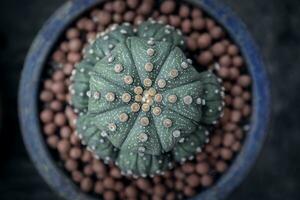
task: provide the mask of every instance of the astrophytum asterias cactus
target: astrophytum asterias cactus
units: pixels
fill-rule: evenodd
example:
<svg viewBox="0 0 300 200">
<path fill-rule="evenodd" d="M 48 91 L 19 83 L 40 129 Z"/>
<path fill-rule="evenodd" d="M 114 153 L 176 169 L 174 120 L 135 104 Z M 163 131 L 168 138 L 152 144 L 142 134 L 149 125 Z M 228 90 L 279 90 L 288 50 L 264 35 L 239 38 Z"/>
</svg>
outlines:
<svg viewBox="0 0 300 200">
<path fill-rule="evenodd" d="M 114 161 L 124 174 L 143 176 L 160 174 L 176 162 L 183 162 L 188 159 L 192 159 L 196 152 L 200 151 L 207 139 L 208 134 L 207 125 L 215 123 L 222 111 L 222 91 L 216 77 L 210 72 L 198 73 L 192 65 L 192 61 L 186 58 L 183 52 L 184 42 L 180 32 L 171 27 L 152 21 L 142 23 L 136 29 L 127 24 L 113 27 L 101 34 L 85 51 L 85 58 L 76 67 L 73 79 L 73 85 L 71 89 L 73 106 L 80 113 L 77 123 L 77 131 L 83 143 L 93 152 L 96 157 L 101 158 L 105 161 Z"/>
</svg>

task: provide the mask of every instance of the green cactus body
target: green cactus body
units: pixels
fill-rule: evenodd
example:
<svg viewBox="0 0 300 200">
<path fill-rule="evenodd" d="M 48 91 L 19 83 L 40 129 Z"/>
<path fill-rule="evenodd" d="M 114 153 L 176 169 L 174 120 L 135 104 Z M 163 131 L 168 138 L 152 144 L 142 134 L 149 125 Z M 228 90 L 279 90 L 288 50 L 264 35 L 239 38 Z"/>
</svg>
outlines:
<svg viewBox="0 0 300 200">
<path fill-rule="evenodd" d="M 192 65 L 191 60 L 187 59 L 182 50 L 184 46 L 183 38 L 179 32 L 173 28 L 153 21 L 143 23 L 136 29 L 127 24 L 115 27 L 99 37 L 85 52 L 85 58 L 77 67 L 73 78 L 72 97 L 73 104 L 80 114 L 77 123 L 77 131 L 82 141 L 96 156 L 106 161 L 114 161 L 125 174 L 141 176 L 160 174 L 168 168 L 173 166 L 174 162 L 183 162 L 188 159 L 192 159 L 196 152 L 200 151 L 206 141 L 209 133 L 205 127 L 210 124 L 215 123 L 222 111 L 222 92 L 216 77 L 210 72 L 198 73 Z"/>
</svg>

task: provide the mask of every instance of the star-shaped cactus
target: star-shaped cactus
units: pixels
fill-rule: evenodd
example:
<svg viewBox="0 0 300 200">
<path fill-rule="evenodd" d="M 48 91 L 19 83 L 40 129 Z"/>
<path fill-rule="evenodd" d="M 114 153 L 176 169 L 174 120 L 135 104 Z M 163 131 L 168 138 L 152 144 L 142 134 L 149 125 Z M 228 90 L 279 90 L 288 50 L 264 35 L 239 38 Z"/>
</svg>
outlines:
<svg viewBox="0 0 300 200">
<path fill-rule="evenodd" d="M 124 173 L 139 176 L 144 176 L 158 174 L 173 166 L 174 162 L 182 162 L 193 157 L 197 151 L 201 151 L 209 133 L 205 127 L 218 119 L 222 110 L 222 92 L 216 77 L 210 72 L 198 73 L 192 65 L 191 60 L 187 59 L 182 50 L 184 46 L 183 38 L 179 32 L 173 28 L 153 21 L 142 23 L 136 30 L 127 24 L 115 27 L 99 37 L 86 51 L 86 55 L 82 62 L 77 66 L 74 81 L 73 88 L 71 88 L 73 105 L 80 113 L 77 125 L 77 131 L 84 144 L 98 157 L 108 161 L 112 160 L 119 166 Z"/>
</svg>

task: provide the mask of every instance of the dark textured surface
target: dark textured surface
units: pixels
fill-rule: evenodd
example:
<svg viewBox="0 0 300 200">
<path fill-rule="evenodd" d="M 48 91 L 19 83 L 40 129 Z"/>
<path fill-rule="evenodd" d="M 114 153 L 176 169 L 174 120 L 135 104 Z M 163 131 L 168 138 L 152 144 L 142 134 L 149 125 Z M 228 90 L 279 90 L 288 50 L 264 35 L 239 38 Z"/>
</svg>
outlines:
<svg viewBox="0 0 300 200">
<path fill-rule="evenodd" d="M 300 196 L 300 166 L 298 157 L 300 138 L 297 133 L 298 127 L 297 118 L 300 108 L 296 106 L 300 97 L 297 92 L 300 87 L 298 75 L 300 71 L 297 66 L 300 52 L 295 44 L 299 43 L 300 32 L 298 28 L 300 24 L 300 2 L 296 0 L 263 0 L 240 1 L 236 0 L 223 0 L 229 4 L 246 23 L 249 29 L 253 34 L 263 52 L 272 82 L 273 95 L 273 119 L 269 136 L 264 149 L 257 163 L 250 174 L 241 186 L 233 193 L 229 199 L 273 199 L 284 199 L 295 200 Z M 24 148 L 18 126 L 16 103 L 17 86 L 24 58 L 26 53 L 33 38 L 43 23 L 50 15 L 64 1 L 54 0 L 25 0 L 21 1 L 11 0 L 1 4 L 0 10 L 1 16 L 0 41 L 0 71 L 2 75 L 0 82 L 4 115 L 1 133 L 0 199 L 26 200 L 49 199 L 58 199 L 41 178 L 30 161 Z"/>
</svg>

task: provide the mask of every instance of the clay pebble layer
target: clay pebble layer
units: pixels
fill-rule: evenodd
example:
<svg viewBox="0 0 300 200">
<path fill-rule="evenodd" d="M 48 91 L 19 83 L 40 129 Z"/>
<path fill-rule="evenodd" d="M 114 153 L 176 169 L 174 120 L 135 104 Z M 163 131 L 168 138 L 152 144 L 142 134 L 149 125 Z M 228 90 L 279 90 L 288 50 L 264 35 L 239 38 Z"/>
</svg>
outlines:
<svg viewBox="0 0 300 200">
<path fill-rule="evenodd" d="M 73 181 L 78 184 L 82 191 L 95 195 L 103 196 L 105 200 L 116 199 L 180 199 L 193 196 L 214 184 L 222 174 L 226 172 L 235 157 L 242 147 L 244 138 L 249 128 L 247 124 L 251 113 L 251 79 L 247 72 L 246 65 L 238 47 L 230 39 L 222 27 L 209 17 L 202 10 L 183 3 L 179 4 L 171 0 L 164 1 L 157 10 L 154 0 L 143 1 L 131 0 L 125 1 L 108 1 L 95 8 L 75 22 L 65 33 L 65 37 L 54 50 L 52 55 L 46 67 L 45 77 L 40 95 L 41 105 L 40 117 L 46 142 L 58 157 L 58 162 L 61 162 Z M 123 176 L 118 168 L 111 163 L 107 164 L 93 156 L 80 141 L 75 129 L 77 115 L 69 104 L 70 96 L 68 88 L 71 83 L 71 76 L 75 66 L 82 58 L 82 50 L 88 43 L 96 38 L 98 32 L 103 32 L 110 24 L 128 22 L 136 25 L 149 18 L 149 17 L 181 29 L 185 37 L 187 48 L 186 52 L 193 61 L 200 71 L 210 69 L 219 77 L 224 87 L 226 108 L 220 122 L 212 128 L 209 143 L 191 160 L 168 171 L 164 175 L 151 178 L 140 178 L 136 179 Z"/>
</svg>

